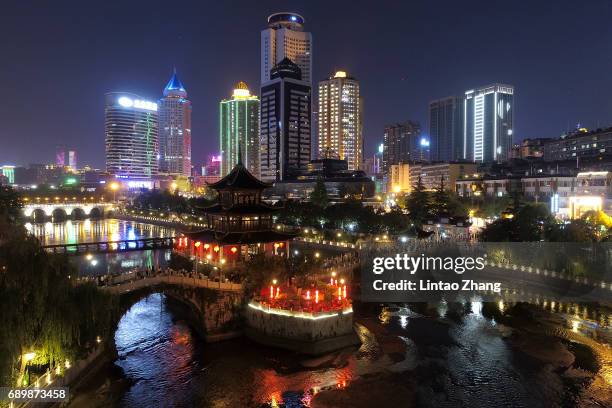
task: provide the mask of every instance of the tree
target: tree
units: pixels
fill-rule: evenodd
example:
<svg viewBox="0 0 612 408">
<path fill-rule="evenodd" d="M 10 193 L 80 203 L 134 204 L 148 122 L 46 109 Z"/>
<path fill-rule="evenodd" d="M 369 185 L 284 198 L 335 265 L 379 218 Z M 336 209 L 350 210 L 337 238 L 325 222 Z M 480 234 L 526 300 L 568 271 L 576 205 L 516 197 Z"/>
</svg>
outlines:
<svg viewBox="0 0 612 408">
<path fill-rule="evenodd" d="M 436 189 L 432 195 L 431 200 L 431 215 L 437 218 L 450 217 L 449 208 L 450 197 L 448 193 L 445 189 L 443 176 L 441 176 L 439 185 Z"/>
<path fill-rule="evenodd" d="M 3 218 L 12 224 L 21 218 L 21 210 L 23 206 L 23 203 L 20 196 L 12 187 L 8 186 L 0 185 L 0 218 Z"/>
<path fill-rule="evenodd" d="M 310 201 L 317 206 L 323 208 L 327 207 L 329 200 L 327 190 L 325 185 L 322 179 L 318 178 L 315 185 L 314 189 L 310 195 Z"/>
<path fill-rule="evenodd" d="M 429 194 L 425 189 L 420 175 L 417 182 L 413 187 L 412 191 L 406 199 L 406 208 L 412 221 L 416 225 L 421 225 L 427 217 L 431 214 L 430 207 L 430 199 Z"/>
<path fill-rule="evenodd" d="M 596 232 L 591 224 L 583 220 L 574 220 L 569 223 L 552 223 L 547 226 L 545 234 L 547 241 L 556 242 L 592 242 L 597 240 Z"/>
<path fill-rule="evenodd" d="M 66 255 L 47 254 L 35 237 L 26 234 L 24 230 L 13 225 L 12 234 L 0 244 L 0 311 L 0 328 L 0 384 L 15 384 L 18 378 L 21 386 L 26 368 L 24 354 L 35 351 L 34 365 L 51 368 L 59 363 L 81 357 L 95 344 L 97 335 L 108 340 L 113 321 L 117 319 L 118 303 L 116 297 L 100 290 L 92 283 L 76 284 L 77 271 Z"/>
<path fill-rule="evenodd" d="M 539 204 L 527 204 L 511 212 L 506 212 L 501 218 L 486 226 L 481 233 L 481 240 L 493 242 L 502 242 L 506 241 L 517 242 L 527 242 L 540 241 L 544 236 L 544 232 L 554 221 L 545 205 Z"/>
</svg>

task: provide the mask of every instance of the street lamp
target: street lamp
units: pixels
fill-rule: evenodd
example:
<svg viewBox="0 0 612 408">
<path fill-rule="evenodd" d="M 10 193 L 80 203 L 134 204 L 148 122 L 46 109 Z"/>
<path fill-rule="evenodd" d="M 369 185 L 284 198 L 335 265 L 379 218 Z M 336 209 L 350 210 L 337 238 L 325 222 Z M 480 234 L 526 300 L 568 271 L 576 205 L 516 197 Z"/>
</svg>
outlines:
<svg viewBox="0 0 612 408">
<path fill-rule="evenodd" d="M 113 192 L 113 201 L 116 202 L 116 192 L 119 188 L 120 187 L 118 183 L 116 182 L 114 182 L 110 184 L 110 188 Z"/>
</svg>

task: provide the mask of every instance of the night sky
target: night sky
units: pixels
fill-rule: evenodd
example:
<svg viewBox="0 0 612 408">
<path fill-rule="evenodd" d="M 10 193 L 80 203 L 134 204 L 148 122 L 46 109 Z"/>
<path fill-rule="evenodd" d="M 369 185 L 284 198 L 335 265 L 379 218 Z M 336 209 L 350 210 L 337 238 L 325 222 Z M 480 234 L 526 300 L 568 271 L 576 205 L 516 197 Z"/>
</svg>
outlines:
<svg viewBox="0 0 612 408">
<path fill-rule="evenodd" d="M 200 163 L 218 148 L 218 101 L 230 95 L 235 83 L 242 79 L 258 94 L 260 67 L 260 30 L 265 27 L 268 14 L 280 11 L 294 11 L 306 17 L 306 29 L 313 34 L 314 82 L 329 76 L 335 69 L 345 69 L 360 80 L 365 103 L 365 127 L 366 151 L 370 154 L 381 140 L 384 124 L 411 119 L 420 121 L 426 130 L 428 101 L 496 81 L 515 85 L 515 138 L 554 137 L 579 123 L 590 128 L 612 126 L 612 4 L 611 0 L 565 1 L 493 1 L 416 1 L 200 1 L 52 1 L 4 0 L 0 9 L 0 83 L 3 89 L 0 105 L 0 164 L 52 163 L 57 143 L 77 148 L 80 163 L 104 168 L 104 93 L 111 91 L 130 91 L 157 100 L 175 65 L 193 104 L 193 163 Z"/>
</svg>

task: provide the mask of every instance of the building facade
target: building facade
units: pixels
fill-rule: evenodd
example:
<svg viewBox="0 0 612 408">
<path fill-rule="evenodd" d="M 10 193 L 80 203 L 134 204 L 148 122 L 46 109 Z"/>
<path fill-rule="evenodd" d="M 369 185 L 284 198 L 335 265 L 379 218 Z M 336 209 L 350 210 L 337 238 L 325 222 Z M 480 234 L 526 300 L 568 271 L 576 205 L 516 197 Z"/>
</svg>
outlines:
<svg viewBox="0 0 612 408">
<path fill-rule="evenodd" d="M 148 179 L 158 174 L 158 156 L 159 152 L 158 129 L 158 108 L 155 102 L 148 101 L 135 94 L 123 93 L 108 93 L 105 97 L 105 140 L 106 170 L 117 178 L 126 179 Z"/>
<path fill-rule="evenodd" d="M 456 161 L 463 158 L 463 98 L 452 96 L 430 102 L 429 107 L 429 127 L 430 157 L 431 161 Z"/>
<path fill-rule="evenodd" d="M 163 93 L 163 97 L 158 102 L 160 158 L 159 162 L 160 172 L 178 176 L 191 176 L 191 116 L 192 108 L 191 103 L 187 98 L 187 93 L 175 70 Z"/>
<path fill-rule="evenodd" d="M 297 65 L 288 59 L 284 59 L 272 69 L 269 81 L 261 88 L 260 119 L 260 169 L 261 179 L 268 181 L 281 181 L 292 177 L 295 173 L 307 168 L 311 158 L 311 88 L 308 82 L 302 80 L 301 71 Z"/>
<path fill-rule="evenodd" d="M 362 106 L 359 83 L 355 78 L 349 76 L 343 71 L 337 71 L 334 76 L 319 82 L 318 87 L 318 155 L 322 158 L 337 158 L 347 161 L 349 170 L 355 170 L 360 169 L 363 158 L 363 139 Z"/>
<path fill-rule="evenodd" d="M 471 177 L 476 174 L 478 165 L 474 163 L 462 162 L 440 162 L 436 163 L 416 163 L 411 166 L 410 179 L 412 186 L 417 184 L 419 176 L 426 190 L 433 191 L 439 189 L 442 183 L 445 191 L 455 191 L 456 181 L 466 177 Z"/>
<path fill-rule="evenodd" d="M 543 146 L 543 160 L 548 161 L 576 160 L 580 168 L 580 159 L 594 159 L 599 161 L 612 160 L 612 128 L 600 129 L 592 131 L 582 128 L 563 137 L 547 141 Z"/>
<path fill-rule="evenodd" d="M 511 156 L 514 124 L 513 120 L 514 114 L 514 89 L 511 85 L 494 84 L 486 87 L 466 91 L 464 102 L 464 117 L 463 150 L 462 159 L 477 162 L 502 162 L 508 160 Z"/>
<path fill-rule="evenodd" d="M 73 171 L 77 171 L 77 154 L 76 150 L 72 149 L 68 149 L 64 146 L 61 145 L 56 147 L 56 159 L 55 163 L 59 166 L 68 167 Z"/>
<path fill-rule="evenodd" d="M 251 95 L 246 83 L 241 81 L 236 86 L 230 99 L 220 101 L 220 142 L 221 164 L 220 173 L 221 177 L 227 175 L 236 165 L 240 161 L 239 156 L 240 154 L 242 162 L 249 172 L 258 177 L 260 173 L 259 156 L 260 152 L 259 145 L 259 98 L 255 95 Z"/>
<path fill-rule="evenodd" d="M 302 80 L 312 86 L 312 40 L 311 33 L 304 31 L 303 26 L 305 22 L 304 18 L 298 14 L 288 12 L 274 13 L 268 17 L 268 27 L 261 32 L 261 84 L 262 86 L 271 80 L 270 73 L 273 68 L 281 61 L 286 58 L 294 62 L 300 69 L 302 73 Z"/>
<path fill-rule="evenodd" d="M 421 130 L 419 122 L 407 121 L 408 122 L 394 124 L 385 126 L 383 138 L 382 169 L 384 174 L 388 174 L 391 165 L 403 163 L 407 163 L 411 161 L 421 161 L 425 159 L 425 146 L 421 146 Z"/>
</svg>

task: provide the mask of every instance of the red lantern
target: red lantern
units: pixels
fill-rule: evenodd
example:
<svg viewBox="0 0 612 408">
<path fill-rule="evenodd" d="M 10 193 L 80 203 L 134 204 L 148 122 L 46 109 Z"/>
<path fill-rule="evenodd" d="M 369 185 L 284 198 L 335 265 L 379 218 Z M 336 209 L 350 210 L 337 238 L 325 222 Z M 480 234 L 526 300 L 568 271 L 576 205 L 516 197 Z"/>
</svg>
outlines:
<svg viewBox="0 0 612 408">
<path fill-rule="evenodd" d="M 236 247 L 232 247 L 231 250 L 231 252 L 235 254 L 236 253 L 238 249 Z"/>
<path fill-rule="evenodd" d="M 199 248 L 201 244 L 201 243 L 202 242 L 198 241 L 194 243 L 194 246 L 197 248 Z"/>
</svg>

